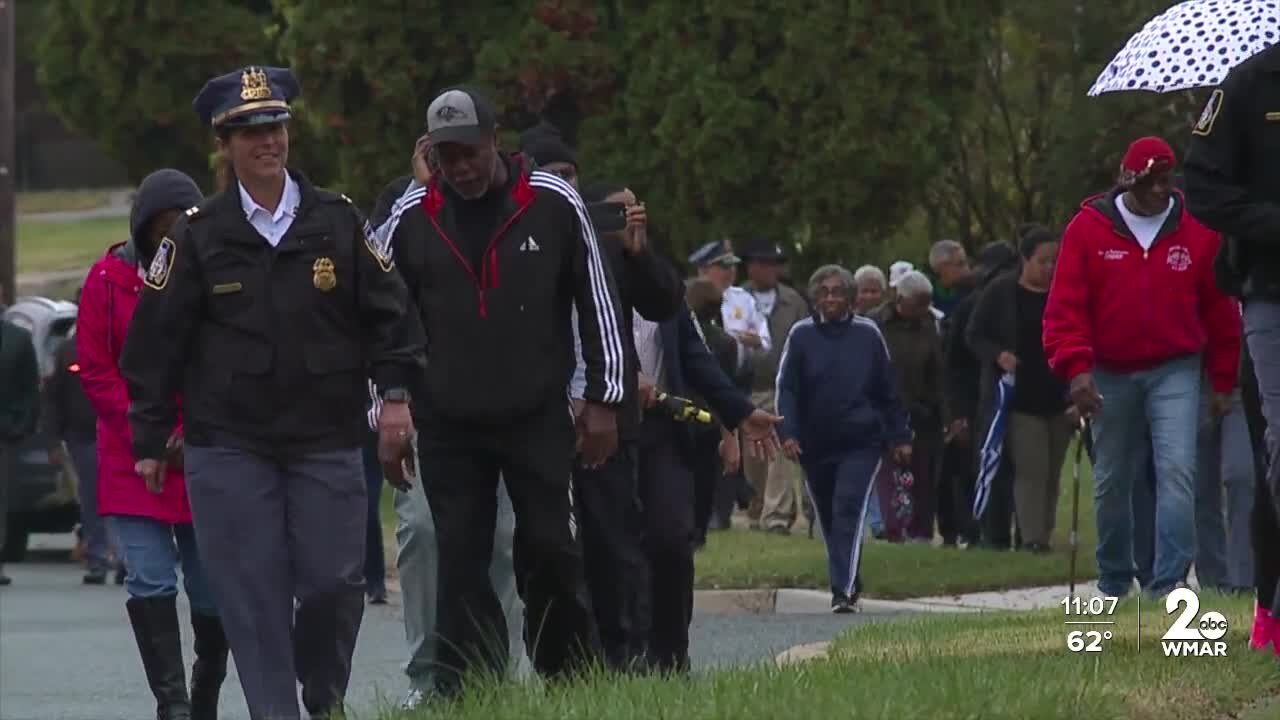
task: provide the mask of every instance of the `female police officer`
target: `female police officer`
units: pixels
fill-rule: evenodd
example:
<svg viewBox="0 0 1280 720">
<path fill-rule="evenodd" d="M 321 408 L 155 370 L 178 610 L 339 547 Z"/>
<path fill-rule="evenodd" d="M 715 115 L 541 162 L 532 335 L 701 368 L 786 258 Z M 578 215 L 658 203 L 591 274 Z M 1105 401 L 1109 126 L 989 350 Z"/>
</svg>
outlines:
<svg viewBox="0 0 1280 720">
<path fill-rule="evenodd" d="M 346 197 L 315 188 L 301 174 L 287 169 L 289 105 L 300 89 L 289 69 L 251 67 L 209 80 L 194 101 L 194 109 L 213 130 L 234 176 L 226 190 L 190 209 L 161 243 L 150 267 L 121 363 L 131 398 L 129 415 L 138 473 L 152 483 L 163 477 L 164 449 L 175 419 L 174 395 L 181 392 L 185 424 L 185 469 L 195 528 L 250 713 L 255 720 L 299 719 L 296 682 L 301 682 L 305 707 L 313 718 L 341 710 L 362 612 L 366 503 L 361 451 L 368 376 L 385 393 L 380 425 L 380 458 L 395 466 L 406 453 L 411 426 L 406 381 L 422 362 L 420 334 L 402 324 L 407 294 L 390 258 L 368 238 L 364 221 Z"/>
</svg>

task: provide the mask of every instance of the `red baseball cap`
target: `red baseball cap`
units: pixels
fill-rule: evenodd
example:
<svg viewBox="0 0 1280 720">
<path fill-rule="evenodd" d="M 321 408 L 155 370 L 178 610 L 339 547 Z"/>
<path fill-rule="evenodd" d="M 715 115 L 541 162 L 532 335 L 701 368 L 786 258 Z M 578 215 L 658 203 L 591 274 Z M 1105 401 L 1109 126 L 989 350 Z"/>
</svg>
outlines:
<svg viewBox="0 0 1280 720">
<path fill-rule="evenodd" d="M 1172 147 L 1163 139 L 1152 135 L 1135 140 L 1128 148 L 1122 160 L 1120 171 L 1120 184 L 1128 188 L 1137 183 L 1154 171 L 1173 168 L 1176 164 L 1176 156 Z"/>
</svg>

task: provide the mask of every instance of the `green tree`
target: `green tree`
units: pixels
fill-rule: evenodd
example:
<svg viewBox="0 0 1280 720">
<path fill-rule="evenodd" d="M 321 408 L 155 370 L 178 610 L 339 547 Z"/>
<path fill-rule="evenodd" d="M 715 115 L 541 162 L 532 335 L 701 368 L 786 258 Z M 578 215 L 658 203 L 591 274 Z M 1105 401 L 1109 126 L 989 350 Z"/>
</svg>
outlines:
<svg viewBox="0 0 1280 720">
<path fill-rule="evenodd" d="M 581 156 L 590 168 L 624 179 L 644 195 L 678 255 L 712 238 L 761 235 L 792 245 L 798 252 L 797 277 L 818 261 L 854 262 L 879 252 L 884 237 L 921 199 L 922 188 L 947 159 L 947 137 L 955 116 L 969 108 L 978 44 L 997 10 L 995 3 L 978 0 L 919 0 L 897 3 L 862 0 L 849 3 L 713 0 L 698 4 L 659 0 L 609 3 L 619 19 L 623 56 L 612 65 L 626 70 L 607 102 L 607 111 L 584 120 Z"/>
<path fill-rule="evenodd" d="M 1118 93 L 1089 98 L 1086 92 L 1109 61 L 1145 22 L 1168 6 L 1158 0 L 1125 0 L 1109 3 L 1080 3 L 1075 0 L 1043 0 L 1033 3 L 1011 3 L 986 44 L 985 57 L 977 73 L 978 109 L 959 122 L 951 143 L 953 160 L 930 188 L 929 227 L 934 239 L 947 234 L 973 247 L 989 241 L 1012 239 L 1017 225 L 1029 221 L 1063 225 L 1085 196 L 1111 187 L 1124 150 L 1131 140 L 1146 134 L 1162 135 L 1176 147 L 1183 145 L 1205 93 Z"/>
<path fill-rule="evenodd" d="M 415 140 L 425 129 L 425 110 L 433 95 L 448 85 L 476 82 L 474 58 L 487 37 L 506 37 L 523 18 L 519 9 L 482 3 L 473 6 L 437 0 L 413 4 L 412 11 L 402 0 L 370 0 L 357 6 L 336 4 L 325 0 L 276 0 L 275 6 L 285 22 L 280 47 L 295 69 L 308 99 L 309 121 L 318 141 L 334 156 L 341 179 L 338 185 L 362 207 L 368 208 L 386 182 L 409 171 L 409 157 Z"/>
<path fill-rule="evenodd" d="M 39 78 L 53 108 L 69 126 L 98 141 L 107 152 L 120 161 L 135 181 L 161 166 L 180 168 L 209 188 L 211 135 L 192 110 L 191 101 L 207 79 L 246 64 L 268 64 L 274 60 L 273 17 L 233 3 L 175 3 L 162 0 L 47 0 L 39 44 Z"/>
</svg>

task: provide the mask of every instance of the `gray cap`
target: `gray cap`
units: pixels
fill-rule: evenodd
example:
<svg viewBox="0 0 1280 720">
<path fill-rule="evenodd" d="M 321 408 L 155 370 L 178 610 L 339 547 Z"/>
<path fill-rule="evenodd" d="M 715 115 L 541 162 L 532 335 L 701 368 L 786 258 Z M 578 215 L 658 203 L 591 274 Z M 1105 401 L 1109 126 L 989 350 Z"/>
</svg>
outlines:
<svg viewBox="0 0 1280 720">
<path fill-rule="evenodd" d="M 496 126 L 495 113 L 489 101 L 476 91 L 460 88 L 451 88 L 442 93 L 431 102 L 427 111 L 427 123 L 428 137 L 432 144 L 459 143 L 470 145 L 482 145 L 492 134 Z"/>
</svg>

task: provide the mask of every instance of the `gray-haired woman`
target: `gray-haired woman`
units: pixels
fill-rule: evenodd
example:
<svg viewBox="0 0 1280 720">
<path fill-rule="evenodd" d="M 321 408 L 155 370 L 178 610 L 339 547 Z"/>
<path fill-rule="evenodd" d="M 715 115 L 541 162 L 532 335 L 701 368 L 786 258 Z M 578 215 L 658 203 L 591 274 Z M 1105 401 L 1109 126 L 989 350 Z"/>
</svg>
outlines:
<svg viewBox="0 0 1280 720">
<path fill-rule="evenodd" d="M 888 449 L 899 464 L 911 462 L 911 434 L 906 413 L 898 399 L 888 349 L 876 323 L 851 312 L 855 286 L 853 275 L 839 265 L 821 267 L 809 282 L 817 313 L 793 325 L 782 351 L 777 380 L 777 406 L 782 418 L 783 453 L 801 464 L 827 549 L 833 612 L 852 612 L 861 589 L 858 572 L 865 505 L 882 458 Z"/>
</svg>

